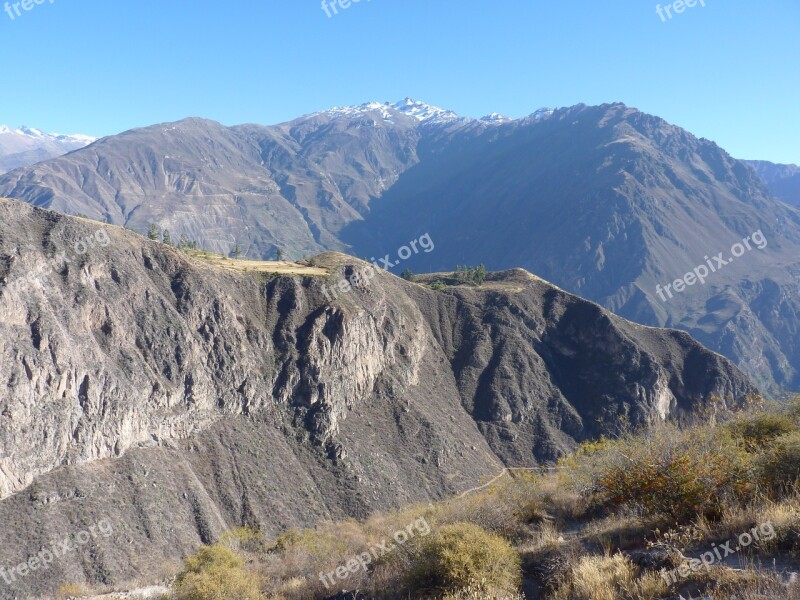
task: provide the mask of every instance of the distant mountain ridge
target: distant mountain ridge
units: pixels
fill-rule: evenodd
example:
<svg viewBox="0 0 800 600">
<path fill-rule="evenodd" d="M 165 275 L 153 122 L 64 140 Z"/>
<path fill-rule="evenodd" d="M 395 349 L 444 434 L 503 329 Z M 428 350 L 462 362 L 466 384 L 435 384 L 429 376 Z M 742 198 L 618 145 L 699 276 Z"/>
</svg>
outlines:
<svg viewBox="0 0 800 600">
<path fill-rule="evenodd" d="M 661 119 L 618 103 L 540 110 L 520 119 L 461 117 L 450 111 L 408 99 L 395 103 L 371 103 L 319 112 L 275 126 L 245 125 L 226 127 L 212 121 L 191 119 L 134 130 L 102 139 L 85 149 L 0 177 L 0 194 L 70 214 L 81 214 L 144 231 L 151 222 L 170 232 L 173 241 L 185 236 L 212 250 L 227 253 L 237 246 L 253 258 L 274 258 L 279 250 L 292 259 L 335 249 L 368 258 L 379 257 L 428 232 L 437 250 L 412 257 L 402 267 L 424 272 L 452 270 L 456 265 L 485 263 L 492 270 L 521 266 L 572 293 L 577 293 L 639 323 L 683 329 L 713 349 L 733 359 L 762 387 L 800 389 L 800 211 L 775 199 L 754 170 L 715 145 Z M 704 285 L 693 285 L 665 302 L 655 291 L 759 230 L 768 241 L 766 249 L 749 252 L 712 275 Z"/>
<path fill-rule="evenodd" d="M 765 183 L 772 194 L 783 201 L 796 206 L 800 206 L 800 166 L 789 164 L 777 164 L 766 161 L 750 161 L 742 161 L 753 167 Z"/>
<path fill-rule="evenodd" d="M 22 126 L 16 130 L 4 125 L 0 125 L 0 174 L 5 173 L 19 167 L 25 167 L 66 153 L 83 147 L 93 142 L 95 138 L 79 134 L 69 135 L 53 133 L 48 134 L 37 129 Z"/>
</svg>

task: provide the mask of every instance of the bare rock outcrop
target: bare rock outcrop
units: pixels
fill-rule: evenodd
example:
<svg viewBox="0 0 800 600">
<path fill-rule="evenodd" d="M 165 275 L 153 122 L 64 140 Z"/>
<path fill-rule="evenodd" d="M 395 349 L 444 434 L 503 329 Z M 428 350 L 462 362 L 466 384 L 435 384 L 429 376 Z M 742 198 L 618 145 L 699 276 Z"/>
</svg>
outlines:
<svg viewBox="0 0 800 600">
<path fill-rule="evenodd" d="M 0 528 L 6 541 L 0 548 L 0 566 L 20 564 L 41 549 L 107 519 L 114 531 L 50 565 L 45 576 L 0 583 L 0 599 L 52 591 L 65 582 L 121 583 L 172 568 L 183 555 L 232 526 L 248 523 L 269 532 L 431 499 L 469 488 L 507 466 L 532 465 L 551 459 L 619 422 L 646 423 L 692 409 L 714 393 L 735 403 L 755 390 L 744 375 L 726 359 L 703 348 L 685 333 L 636 326 L 521 270 L 492 274 L 483 288 L 452 287 L 440 292 L 382 272 L 368 280 L 365 263 L 338 253 L 316 258 L 328 276 L 272 275 L 216 267 L 120 228 L 37 209 L 16 201 L 0 201 Z M 361 273 L 352 290 L 330 301 L 322 288 Z"/>
</svg>

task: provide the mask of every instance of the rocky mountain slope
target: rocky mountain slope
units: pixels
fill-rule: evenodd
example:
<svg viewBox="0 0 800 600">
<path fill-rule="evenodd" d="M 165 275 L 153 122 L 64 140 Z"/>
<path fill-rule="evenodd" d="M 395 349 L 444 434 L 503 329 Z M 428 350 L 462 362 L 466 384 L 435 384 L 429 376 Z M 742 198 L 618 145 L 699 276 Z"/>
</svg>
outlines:
<svg viewBox="0 0 800 600">
<path fill-rule="evenodd" d="M 5 542 L 0 547 L 0 565 L 16 566 L 46 547 L 104 523 L 113 530 L 66 554 L 40 574 L 0 584 L 0 599 L 53 590 L 65 582 L 121 583 L 172 571 L 182 555 L 234 525 L 254 524 L 266 532 L 443 496 L 475 485 L 507 465 L 529 465 L 552 459 L 581 440 L 618 427 L 673 417 L 717 395 L 736 403 L 755 390 L 745 376 L 727 360 L 703 348 L 683 332 L 648 328 L 625 321 L 520 269 L 493 274 L 483 287 L 458 286 L 436 291 L 383 272 L 373 276 L 366 263 L 334 252 L 317 257 L 316 263 L 327 275 L 274 275 L 247 271 L 247 264 L 231 261 L 231 268 L 209 264 L 123 229 L 3 200 L 0 204 L 0 353 L 5 383 L 0 389 L 0 512 Z M 325 297 L 344 277 L 354 281 L 354 288 L 331 301 Z"/>
<path fill-rule="evenodd" d="M 711 348 L 735 360 L 758 383 L 768 389 L 800 389 L 800 321 L 800 211 L 774 199 L 755 172 L 716 146 L 658 118 L 619 104 L 540 111 L 513 122 L 498 115 L 470 120 L 445 110 L 408 100 L 394 104 L 375 103 L 334 109 L 271 127 L 248 125 L 228 128 L 212 122 L 194 119 L 132 131 L 100 141 L 78 152 L 0 177 L 0 194 L 68 213 L 80 213 L 144 231 L 151 222 L 169 230 L 174 241 L 184 236 L 225 254 L 237 246 L 250 257 L 273 258 L 280 249 L 292 259 L 334 249 L 365 258 L 390 256 L 409 241 L 427 232 L 436 242 L 436 252 L 417 254 L 398 267 L 421 271 L 451 270 L 458 264 L 484 264 L 495 270 L 522 267 L 639 323 L 684 329 Z M 659 290 L 719 256 L 724 265 L 671 298 Z M 732 261 L 732 247 L 755 234 L 765 240 Z"/>
<path fill-rule="evenodd" d="M 436 242 L 436 252 L 412 256 L 403 266 L 422 271 L 452 269 L 453 265 L 486 263 L 490 268 L 524 267 L 567 290 L 593 300 L 638 323 L 684 329 L 711 348 L 733 359 L 763 386 L 800 387 L 800 348 L 796 334 L 800 312 L 800 211 L 773 199 L 755 173 L 711 142 L 700 139 L 660 119 L 620 105 L 563 109 L 532 126 L 512 125 L 459 142 L 457 150 L 429 157 L 384 194 L 364 221 L 353 223 L 341 237 L 355 246 L 358 256 L 384 256 L 425 230 Z M 709 276 L 677 293 L 658 291 L 704 264 Z M 761 241 L 742 252 L 733 246 L 754 235 Z"/>
<path fill-rule="evenodd" d="M 57 157 L 92 143 L 95 139 L 88 136 L 78 135 L 48 134 L 33 128 L 23 127 L 16 129 L 12 129 L 6 126 L 0 126 L 0 175 L 17 168 L 29 166 L 48 159 Z"/>
</svg>

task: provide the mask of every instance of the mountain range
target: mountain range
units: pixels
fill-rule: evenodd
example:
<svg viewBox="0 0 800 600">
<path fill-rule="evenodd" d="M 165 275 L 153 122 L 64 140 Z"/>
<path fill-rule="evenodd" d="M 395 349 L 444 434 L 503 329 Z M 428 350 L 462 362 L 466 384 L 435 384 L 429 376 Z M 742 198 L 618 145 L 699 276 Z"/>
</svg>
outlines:
<svg viewBox="0 0 800 600">
<path fill-rule="evenodd" d="M 800 166 L 788 164 L 777 164 L 766 161 L 744 161 L 748 164 L 753 167 L 762 179 L 767 185 L 770 191 L 775 197 L 795 206 L 800 206 Z"/>
<path fill-rule="evenodd" d="M 202 252 L 183 252 L 119 227 L 48 211 L 9 199 L 0 203 L 0 347 L 4 384 L 0 389 L 0 521 L 3 525 L 0 566 L 6 568 L 102 521 L 106 527 L 86 552 L 66 552 L 40 576 L 6 580 L 0 587 L 2 600 L 54 593 L 62 583 L 119 584 L 174 575 L 183 556 L 235 526 L 250 525 L 273 537 L 285 529 L 431 500 L 472 488 L 510 466 L 531 466 L 553 460 L 583 440 L 686 415 L 715 396 L 728 403 L 740 403 L 757 390 L 737 367 L 682 332 L 635 325 L 520 268 L 489 274 L 481 287 L 453 280 L 447 274 L 409 282 L 352 257 L 329 251 L 304 264 L 215 259 Z"/>
<path fill-rule="evenodd" d="M 23 126 L 17 129 L 12 129 L 4 125 L 0 125 L 0 175 L 16 168 L 28 166 L 66 153 L 83 147 L 96 140 L 92 137 L 81 135 L 48 134 L 36 129 Z"/>
<path fill-rule="evenodd" d="M 229 253 L 236 247 L 252 258 L 307 257 L 326 251 L 343 251 L 372 261 L 396 254 L 407 242 L 427 233 L 436 243 L 435 252 L 414 254 L 397 267 L 429 272 L 482 263 L 494 271 L 522 267 L 569 292 L 588 298 L 626 318 L 645 325 L 679 328 L 737 363 L 763 390 L 800 389 L 800 296 L 800 209 L 777 199 L 753 167 L 734 158 L 717 146 L 657 117 L 620 104 L 543 109 L 515 121 L 497 114 L 474 120 L 410 99 L 395 103 L 374 103 L 328 110 L 275 126 L 247 125 L 227 127 L 213 121 L 191 119 L 134 130 L 102 139 L 71 154 L 11 172 L 0 178 L 0 195 L 70 214 L 80 214 L 145 232 L 151 223 L 213 251 Z M 709 275 L 689 285 L 676 282 L 702 267 Z"/>
</svg>

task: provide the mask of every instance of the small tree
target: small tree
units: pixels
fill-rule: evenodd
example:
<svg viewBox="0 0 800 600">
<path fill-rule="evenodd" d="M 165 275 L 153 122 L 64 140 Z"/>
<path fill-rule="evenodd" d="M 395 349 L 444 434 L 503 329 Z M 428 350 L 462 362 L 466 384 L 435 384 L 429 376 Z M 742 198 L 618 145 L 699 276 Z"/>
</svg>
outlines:
<svg viewBox="0 0 800 600">
<path fill-rule="evenodd" d="M 284 260 L 284 254 L 281 248 L 277 248 L 276 251 L 276 260 L 280 262 Z"/>
<path fill-rule="evenodd" d="M 241 249 L 238 243 L 236 243 L 231 253 L 231 257 L 234 258 L 239 258 L 242 254 Z"/>
<path fill-rule="evenodd" d="M 147 236 L 151 240 L 158 241 L 160 238 L 160 233 L 159 229 L 156 225 L 151 223 L 149 227 Z"/>
<path fill-rule="evenodd" d="M 482 263 L 477 267 L 471 267 L 464 265 L 457 265 L 455 272 L 453 274 L 453 278 L 460 281 L 471 282 L 480 287 L 486 280 L 488 272 L 486 268 Z"/>
<path fill-rule="evenodd" d="M 172 245 L 172 243 L 171 236 L 169 231 L 165 229 L 163 232 L 163 235 L 162 239 L 163 243 L 168 245 Z"/>
<path fill-rule="evenodd" d="M 414 281 L 414 275 L 412 271 L 407 268 L 401 273 L 401 277 L 405 280 L 412 282 Z"/>
<path fill-rule="evenodd" d="M 472 280 L 476 285 L 481 286 L 485 282 L 487 275 L 487 271 L 484 265 L 480 264 L 472 273 Z"/>
</svg>

